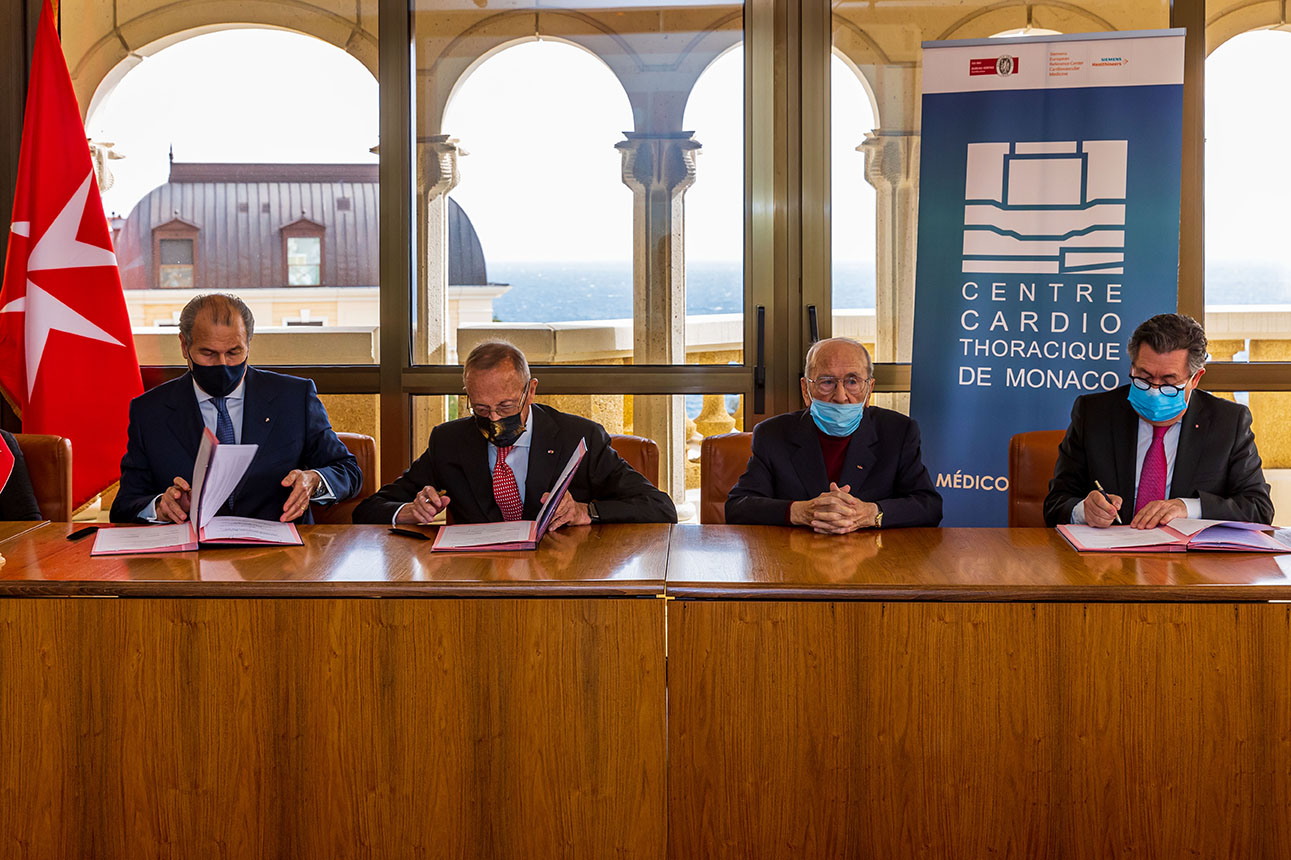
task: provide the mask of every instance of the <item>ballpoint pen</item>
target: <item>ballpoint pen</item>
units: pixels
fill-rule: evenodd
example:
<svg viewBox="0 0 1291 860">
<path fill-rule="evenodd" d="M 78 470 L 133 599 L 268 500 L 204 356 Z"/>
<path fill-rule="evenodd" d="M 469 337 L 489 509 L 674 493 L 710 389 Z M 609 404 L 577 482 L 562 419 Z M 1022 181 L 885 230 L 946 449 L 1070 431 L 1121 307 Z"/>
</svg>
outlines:
<svg viewBox="0 0 1291 860">
<path fill-rule="evenodd" d="M 1104 489 L 1099 481 L 1096 480 L 1093 482 L 1095 487 L 1108 503 L 1113 504 L 1109 495 Z M 1117 511 L 1115 515 L 1115 521 L 1117 525 L 1124 525 L 1119 516 L 1119 511 Z"/>
</svg>

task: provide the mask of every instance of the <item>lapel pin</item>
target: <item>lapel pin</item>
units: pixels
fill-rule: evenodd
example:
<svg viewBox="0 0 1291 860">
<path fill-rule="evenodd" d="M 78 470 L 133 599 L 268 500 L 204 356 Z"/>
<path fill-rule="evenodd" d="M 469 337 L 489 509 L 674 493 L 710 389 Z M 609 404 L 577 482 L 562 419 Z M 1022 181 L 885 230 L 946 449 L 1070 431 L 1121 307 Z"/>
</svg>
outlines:
<svg viewBox="0 0 1291 860">
<path fill-rule="evenodd" d="M 550 449 L 546 452 L 550 455 L 554 454 L 555 453 L 553 449 Z"/>
<path fill-rule="evenodd" d="M 263 420 L 265 420 L 265 423 L 269 423 L 271 418 L 267 417 Z"/>
</svg>

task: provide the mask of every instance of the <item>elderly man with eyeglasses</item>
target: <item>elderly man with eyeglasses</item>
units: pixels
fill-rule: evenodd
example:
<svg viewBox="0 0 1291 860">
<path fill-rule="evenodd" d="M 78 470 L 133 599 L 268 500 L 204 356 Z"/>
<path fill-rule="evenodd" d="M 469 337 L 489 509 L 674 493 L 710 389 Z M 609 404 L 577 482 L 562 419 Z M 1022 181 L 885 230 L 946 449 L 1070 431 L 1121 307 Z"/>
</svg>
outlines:
<svg viewBox="0 0 1291 860">
<path fill-rule="evenodd" d="M 536 518 L 544 497 L 582 439 L 588 450 L 575 473 L 569 490 L 553 517 L 549 528 L 605 522 L 677 522 L 673 501 L 617 455 L 602 425 L 534 402 L 539 382 L 531 377 L 525 355 L 508 342 L 492 341 L 478 344 L 465 360 L 463 379 L 472 414 L 433 428 L 426 451 L 398 478 L 355 507 L 354 523 L 425 524 L 447 507 L 456 523 L 482 523 Z"/>
<path fill-rule="evenodd" d="M 728 523 L 802 526 L 823 534 L 845 534 L 861 529 L 938 525 L 942 515 L 942 500 L 921 460 L 920 436 L 916 423 L 903 414 L 867 404 L 873 389 L 873 365 L 867 350 L 857 341 L 842 337 L 818 341 L 808 350 L 801 387 L 805 409 L 768 419 L 755 426 L 749 465 L 727 498 L 725 510 Z"/>
<path fill-rule="evenodd" d="M 1252 417 L 1248 407 L 1219 398 L 1197 388 L 1205 370 L 1207 340 L 1203 328 L 1189 316 L 1169 312 L 1148 319 L 1135 330 L 1127 346 L 1131 364 L 1129 383 L 1113 390 L 1077 397 L 1043 509 L 1047 525 L 1083 524 L 1102 528 L 1118 522 L 1146 530 L 1182 517 L 1272 523 L 1273 507 L 1252 430 Z"/>
</svg>

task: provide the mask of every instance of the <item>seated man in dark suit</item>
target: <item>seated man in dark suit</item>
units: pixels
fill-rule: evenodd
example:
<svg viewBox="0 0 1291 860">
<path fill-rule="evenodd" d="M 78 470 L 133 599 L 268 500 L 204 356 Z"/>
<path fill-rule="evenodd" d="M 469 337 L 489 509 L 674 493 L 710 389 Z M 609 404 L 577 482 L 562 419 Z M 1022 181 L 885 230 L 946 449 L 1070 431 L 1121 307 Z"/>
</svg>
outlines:
<svg viewBox="0 0 1291 860">
<path fill-rule="evenodd" d="M 1273 507 L 1253 435 L 1251 413 L 1245 406 L 1218 398 L 1196 388 L 1205 370 L 1207 338 L 1201 326 L 1189 316 L 1162 313 L 1139 325 L 1128 343 L 1131 384 L 1112 390 L 1077 397 L 1043 509 L 1048 526 L 1072 523 L 1106 528 L 1118 519 L 1136 528 L 1152 528 L 1182 517 L 1271 523 Z M 1097 480 L 1108 497 L 1094 487 Z"/>
<path fill-rule="evenodd" d="M 362 483 L 358 464 L 332 429 L 312 381 L 261 370 L 248 366 L 249 347 L 255 322 L 248 307 L 235 296 L 212 294 L 194 297 L 181 312 L 179 338 L 191 372 L 145 392 L 131 402 L 127 449 L 122 461 L 120 487 L 111 510 L 112 522 L 184 522 L 190 507 L 189 484 L 204 427 L 213 431 L 221 443 L 258 444 L 259 448 L 240 483 L 221 510 L 223 514 L 269 520 L 312 522 L 309 506 L 343 500 L 355 494 Z"/>
<path fill-rule="evenodd" d="M 356 523 L 427 523 L 447 507 L 456 523 L 482 523 L 536 518 L 544 498 L 582 438 L 588 450 L 574 475 L 570 489 L 551 520 L 550 528 L 599 522 L 677 522 L 672 500 L 624 462 L 611 446 L 607 432 L 595 422 L 534 403 L 537 387 L 523 353 L 507 342 L 488 342 L 477 345 L 465 360 L 463 379 L 473 415 L 434 427 L 425 452 L 397 479 L 357 506 L 352 517 Z"/>
<path fill-rule="evenodd" d="M 0 521 L 40 520 L 44 518 L 40 512 L 28 471 L 24 455 L 12 433 L 0 429 L 0 436 L 13 457 L 14 462 L 8 478 L 0 492 Z"/>
<path fill-rule="evenodd" d="M 938 525 L 942 515 L 942 500 L 921 460 L 920 435 L 916 423 L 902 414 L 866 404 L 873 390 L 873 365 L 867 350 L 857 341 L 842 337 L 818 341 L 808 350 L 801 388 L 803 402 L 808 408 L 762 421 L 753 431 L 752 454 L 746 470 L 728 496 L 725 507 L 727 523 L 804 526 L 821 533 L 843 534 L 861 529 Z"/>
</svg>

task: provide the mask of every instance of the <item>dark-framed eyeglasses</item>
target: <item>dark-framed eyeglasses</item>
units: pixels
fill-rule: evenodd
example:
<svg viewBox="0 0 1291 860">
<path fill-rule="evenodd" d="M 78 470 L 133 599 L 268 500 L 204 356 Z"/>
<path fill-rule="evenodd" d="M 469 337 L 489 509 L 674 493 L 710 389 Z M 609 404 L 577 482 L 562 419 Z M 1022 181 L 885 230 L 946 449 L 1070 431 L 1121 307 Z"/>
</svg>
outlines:
<svg viewBox="0 0 1291 860">
<path fill-rule="evenodd" d="M 1164 396 L 1173 397 L 1184 391 L 1185 386 L 1170 384 L 1161 384 L 1153 383 L 1144 378 L 1131 375 L 1129 377 L 1131 382 L 1136 388 L 1146 391 L 1155 388 L 1159 390 Z"/>
<path fill-rule="evenodd" d="M 814 379 L 807 378 L 808 383 L 818 392 L 823 395 L 833 394 L 840 382 L 846 392 L 853 395 L 861 393 L 868 383 L 872 382 L 872 377 L 863 377 L 853 374 L 849 374 L 841 379 L 833 376 L 821 376 Z"/>
</svg>

